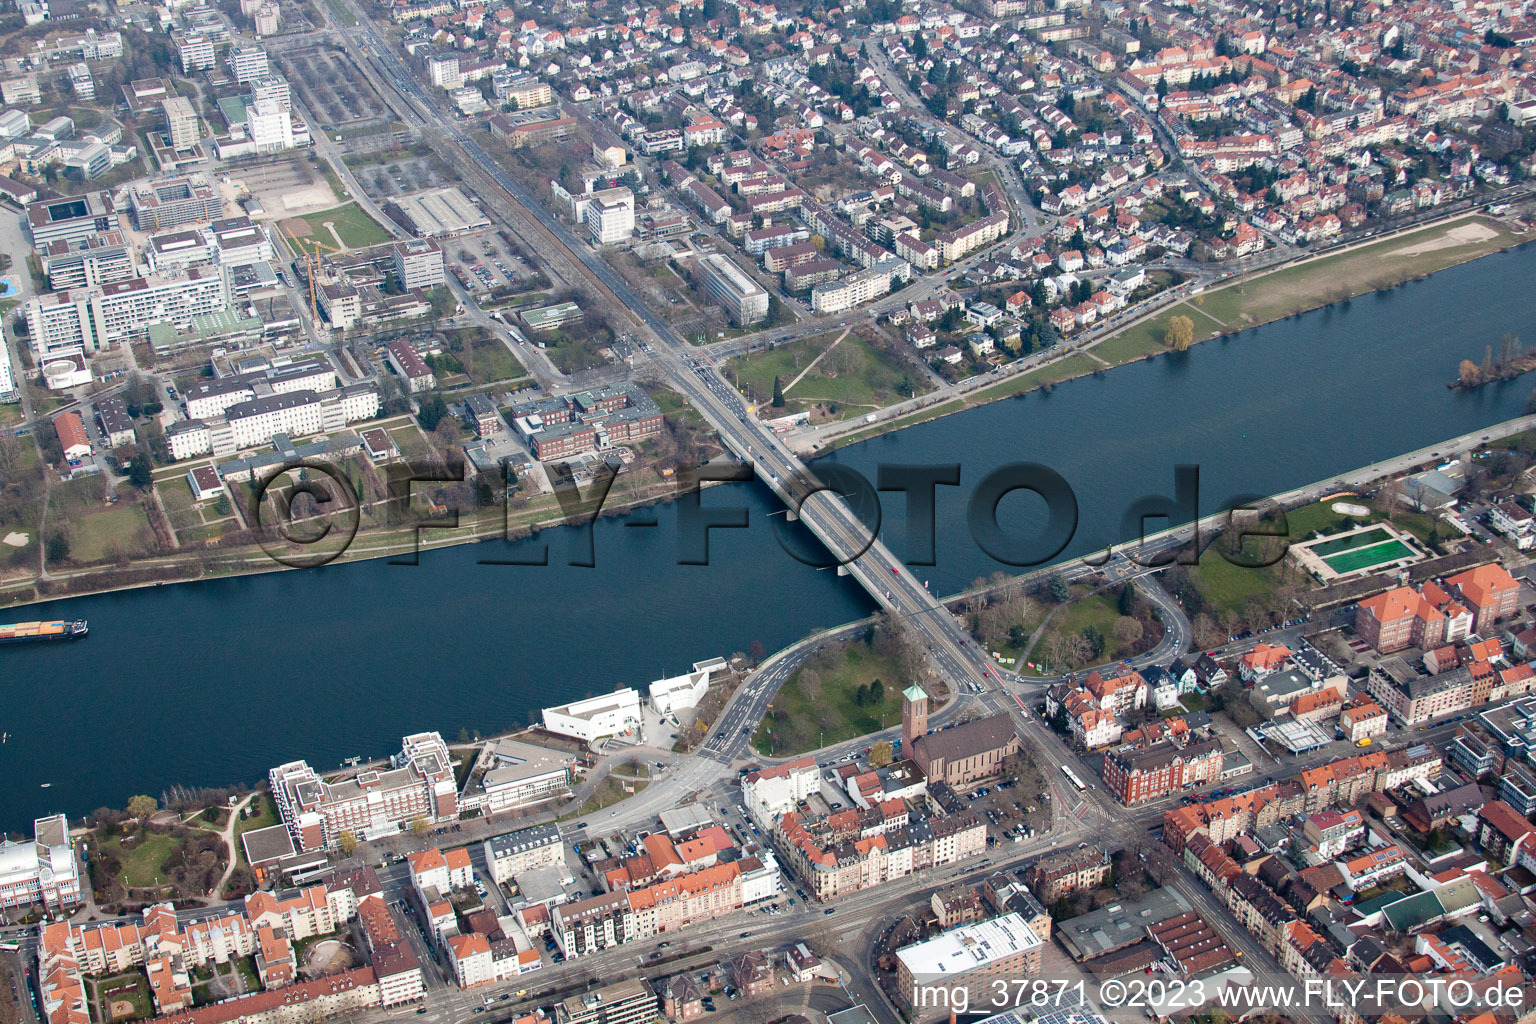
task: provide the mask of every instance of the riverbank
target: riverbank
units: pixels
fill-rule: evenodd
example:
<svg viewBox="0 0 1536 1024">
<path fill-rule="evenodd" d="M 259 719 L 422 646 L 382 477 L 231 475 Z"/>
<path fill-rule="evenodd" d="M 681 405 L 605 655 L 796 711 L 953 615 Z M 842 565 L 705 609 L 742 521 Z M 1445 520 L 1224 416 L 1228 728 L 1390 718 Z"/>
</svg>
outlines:
<svg viewBox="0 0 1536 1024">
<path fill-rule="evenodd" d="M 1165 306 L 1082 348 L 1064 346 L 1060 357 L 1015 378 L 834 439 L 837 446 L 851 444 L 1001 400 L 1161 355 L 1175 356 L 1162 341 L 1169 320 L 1178 314 L 1191 318 L 1196 344 L 1394 287 L 1525 244 L 1529 240 L 1483 214 L 1462 214 L 1442 221 L 1350 245 L 1228 282 Z M 205 548 L 134 561 L 128 568 L 88 567 L 0 584 L 0 608 L 180 583 L 262 574 L 289 568 L 257 546 L 231 550 Z M 487 541 L 519 539 L 568 522 L 553 498 L 545 494 L 521 510 L 488 509 L 437 536 L 411 526 L 363 534 L 331 564 L 410 557 L 427 550 Z M 614 494 L 602 511 L 607 516 L 670 500 L 675 492 L 662 487 L 655 492 L 624 498 Z M 71 588 L 66 581 L 102 576 L 103 585 Z M 827 454 L 835 445 L 825 444 L 817 454 Z"/>
<path fill-rule="evenodd" d="M 1087 345 L 1064 344 L 1055 359 L 1017 377 L 966 395 L 942 399 L 930 407 L 840 436 L 830 432 L 821 436 L 840 445 L 855 443 L 944 416 L 1158 356 L 1175 356 L 1163 341 L 1172 317 L 1187 316 L 1193 324 L 1193 345 L 1290 318 L 1331 305 L 1347 303 L 1361 295 L 1382 292 L 1488 256 L 1524 246 L 1533 240 L 1490 217 L 1468 213 L 1321 253 L 1228 281 L 1168 304 Z"/>
</svg>

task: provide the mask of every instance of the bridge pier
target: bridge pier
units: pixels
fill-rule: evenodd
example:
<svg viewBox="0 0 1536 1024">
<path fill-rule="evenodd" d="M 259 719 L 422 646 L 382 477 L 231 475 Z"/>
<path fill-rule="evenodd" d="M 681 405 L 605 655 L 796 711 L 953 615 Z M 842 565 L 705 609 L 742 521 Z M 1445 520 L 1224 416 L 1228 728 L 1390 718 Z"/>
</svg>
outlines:
<svg viewBox="0 0 1536 1024">
<path fill-rule="evenodd" d="M 837 575 L 841 577 L 849 575 L 849 567 L 845 564 L 838 564 L 837 569 Z"/>
<path fill-rule="evenodd" d="M 793 522 L 799 521 L 800 515 L 794 508 L 786 508 L 784 513 L 785 515 L 786 521 Z"/>
</svg>

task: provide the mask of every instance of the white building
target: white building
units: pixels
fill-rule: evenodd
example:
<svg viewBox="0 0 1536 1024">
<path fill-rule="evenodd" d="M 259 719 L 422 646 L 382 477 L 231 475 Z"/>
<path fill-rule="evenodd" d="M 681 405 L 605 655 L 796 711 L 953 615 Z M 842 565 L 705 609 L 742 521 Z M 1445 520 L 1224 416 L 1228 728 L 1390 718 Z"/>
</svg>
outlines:
<svg viewBox="0 0 1536 1024">
<path fill-rule="evenodd" d="M 246 131 L 252 145 L 257 153 L 273 153 L 295 148 L 294 124 L 291 112 L 275 99 L 269 97 L 255 101 L 246 108 Z"/>
<path fill-rule="evenodd" d="M 227 455 L 243 449 L 267 445 L 279 433 L 300 437 L 338 430 L 348 424 L 374 418 L 381 406 L 376 385 L 369 383 L 348 386 L 321 394 L 305 390 L 266 395 L 229 406 L 222 417 L 208 420 L 192 419 L 178 422 L 165 432 L 172 459 L 178 460 L 206 454 Z"/>
<path fill-rule="evenodd" d="M 259 46 L 235 46 L 230 49 L 228 57 L 231 70 L 238 82 L 244 83 L 265 77 L 270 73 L 268 57 L 264 48 Z"/>
<path fill-rule="evenodd" d="M 91 354 L 115 342 L 145 337 L 151 323 L 185 324 L 194 317 L 224 311 L 230 303 L 226 278 L 220 271 L 197 267 L 184 275 L 143 277 L 117 281 L 83 291 L 49 293 L 27 301 L 26 315 L 32 344 L 40 360 L 55 352 L 76 348 Z"/>
<path fill-rule="evenodd" d="M 742 326 L 756 323 L 768 318 L 769 294 L 724 254 L 716 253 L 700 257 L 697 262 L 698 271 L 702 274 L 705 289 L 712 300 L 723 308 L 734 323 Z"/>
<path fill-rule="evenodd" d="M 585 209 L 585 221 L 596 244 L 613 244 L 627 240 L 633 234 L 635 221 L 633 192 L 629 188 L 620 186 L 595 192 L 589 197 Z"/>
<path fill-rule="evenodd" d="M 820 791 L 820 771 L 813 757 L 806 757 L 798 760 L 748 774 L 741 782 L 743 803 L 750 817 L 765 831 L 770 831 L 781 816 L 794 809 L 797 804 Z"/>
<path fill-rule="evenodd" d="M 891 285 L 891 272 L 883 268 L 871 267 L 857 272 L 839 281 L 817 285 L 811 292 L 812 309 L 818 313 L 834 313 L 849 309 L 888 293 Z"/>
<path fill-rule="evenodd" d="M 560 706 L 542 709 L 543 728 L 557 734 L 570 736 L 589 742 L 601 737 L 634 734 L 638 737 L 642 724 L 639 692 L 631 688 L 623 688 L 610 693 Z"/>
<path fill-rule="evenodd" d="M 34 821 L 34 841 L 12 842 L 0 838 L 0 910 L 39 905 L 53 911 L 72 908 L 81 902 L 81 872 L 70 838 L 67 818 L 62 814 Z"/>
<path fill-rule="evenodd" d="M 499 885 L 508 883 L 517 874 L 544 867 L 564 866 L 564 849 L 558 826 L 550 822 L 488 838 L 483 845 L 484 856 L 493 880 Z"/>
<path fill-rule="evenodd" d="M 724 659 L 717 658 L 706 662 L 694 663 L 692 671 L 684 675 L 653 681 L 649 687 L 649 697 L 651 705 L 658 714 L 668 714 L 678 709 L 695 707 L 707 691 L 714 673 L 726 671 L 728 664 Z"/>
<path fill-rule="evenodd" d="M 440 246 L 432 239 L 416 239 L 409 241 L 396 243 L 393 250 L 393 263 L 396 277 L 403 290 L 430 289 L 444 284 L 444 262 Z"/>
</svg>

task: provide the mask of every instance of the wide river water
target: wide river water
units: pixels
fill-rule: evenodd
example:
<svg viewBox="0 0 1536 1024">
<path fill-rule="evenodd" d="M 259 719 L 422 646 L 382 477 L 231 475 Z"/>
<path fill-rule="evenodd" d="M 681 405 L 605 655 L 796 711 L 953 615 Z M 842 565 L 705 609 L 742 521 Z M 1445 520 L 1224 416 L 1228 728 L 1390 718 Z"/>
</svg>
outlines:
<svg viewBox="0 0 1536 1024">
<path fill-rule="evenodd" d="M 467 545 L 424 553 L 415 567 L 373 561 L 72 599 L 1 612 L 5 620 L 86 617 L 92 630 L 85 642 L 12 646 L 0 651 L 0 830 L 24 829 L 36 815 L 64 811 L 74 817 L 174 784 L 254 783 L 276 764 L 302 757 L 323 770 L 350 756 L 388 754 L 404 733 L 437 728 L 450 739 L 464 727 L 488 733 L 530 722 L 541 707 L 683 671 L 694 661 L 762 644 L 769 651 L 869 612 L 873 604 L 855 584 L 787 556 L 770 527 L 774 498 L 760 484 L 743 482 L 706 491 L 704 505 L 748 507 L 749 529 L 712 531 L 709 566 L 679 565 L 675 507 L 655 508 L 657 528 L 629 528 L 625 518 L 603 519 L 595 527 L 596 568 L 567 567 L 564 528 L 521 543 Z M 961 486 L 938 488 L 937 566 L 911 569 L 944 594 L 999 568 L 972 541 L 964 518 L 971 487 L 996 466 L 1020 460 L 1045 463 L 1067 479 L 1079 501 L 1081 523 L 1063 558 L 1113 540 L 1126 507 L 1139 496 L 1172 492 L 1175 464 L 1199 465 L 1202 515 L 1237 493 L 1276 493 L 1522 414 L 1536 376 L 1464 393 L 1446 388 L 1460 358 L 1478 358 L 1508 330 L 1536 344 L 1536 247 L 1489 257 L 1396 289 L 1066 384 L 896 432 L 840 451 L 834 458 L 874 479 L 880 463 L 961 463 Z M 887 494 L 883 532 L 898 556 L 906 556 L 902 496 Z M 515 557 L 549 541 L 549 567 L 485 566 L 483 559 Z M 1030 521 L 1033 499 L 1016 495 L 1002 503 L 1004 525 Z"/>
</svg>

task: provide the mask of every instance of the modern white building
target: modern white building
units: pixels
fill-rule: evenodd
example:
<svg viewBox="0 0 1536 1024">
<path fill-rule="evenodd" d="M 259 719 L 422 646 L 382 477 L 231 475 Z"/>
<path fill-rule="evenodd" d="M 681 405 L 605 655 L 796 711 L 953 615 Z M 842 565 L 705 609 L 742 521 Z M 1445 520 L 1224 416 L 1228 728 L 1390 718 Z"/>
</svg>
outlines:
<svg viewBox="0 0 1536 1024">
<path fill-rule="evenodd" d="M 635 221 L 633 192 L 629 188 L 621 186 L 598 191 L 589 196 L 585 208 L 585 220 L 594 242 L 598 244 L 614 244 L 627 240 L 633 234 Z"/>
<path fill-rule="evenodd" d="M 275 98 L 267 97 L 252 102 L 246 109 L 246 131 L 252 145 L 257 153 L 272 153 L 295 148 L 294 124 L 291 112 Z"/>
<path fill-rule="evenodd" d="M 769 303 L 768 293 L 743 271 L 726 255 L 717 253 L 700 257 L 697 263 L 705 288 L 711 299 L 723 308 L 732 321 L 739 325 L 751 325 L 767 318 Z"/>
<path fill-rule="evenodd" d="M 245 83 L 268 76 L 270 70 L 268 56 L 263 46 L 233 46 L 229 51 L 228 58 L 231 70 L 238 82 Z"/>
<path fill-rule="evenodd" d="M 48 293 L 29 300 L 26 308 L 29 336 L 40 361 L 53 353 L 76 348 L 91 354 L 113 343 L 146 336 L 150 323 L 184 324 L 194 317 L 224 311 L 230 303 L 226 278 L 218 269 L 194 268 L 183 275 L 171 276 L 153 275 L 114 282 L 86 290 Z"/>
<path fill-rule="evenodd" d="M 563 797 L 569 793 L 575 759 L 565 752 L 504 737 L 488 744 L 480 756 L 478 768 L 484 769 L 473 776 L 460 795 L 461 803 L 465 810 L 480 809 L 486 816 Z"/>
<path fill-rule="evenodd" d="M 571 736 L 587 742 L 603 737 L 634 734 L 638 738 L 642 725 L 640 693 L 632 688 L 622 688 L 611 693 L 541 710 L 544 729 L 557 734 Z"/>
<path fill-rule="evenodd" d="M 67 818 L 63 814 L 35 820 L 34 825 L 34 840 L 17 842 L 0 839 L 0 910 L 39 905 L 53 911 L 72 908 L 81 902 L 81 872 L 70 838 Z"/>
<path fill-rule="evenodd" d="M 707 691 L 713 676 L 728 669 L 728 663 L 723 659 L 717 658 L 704 662 L 694 663 L 692 671 L 686 674 L 654 681 L 649 685 L 649 699 L 654 710 L 659 714 L 668 714 L 679 709 L 695 707 Z"/>
<path fill-rule="evenodd" d="M 741 781 L 743 803 L 750 817 L 766 832 L 770 831 L 781 816 L 795 808 L 798 803 L 820 792 L 820 771 L 813 757 L 805 757 L 795 761 L 750 773 Z"/>
</svg>

